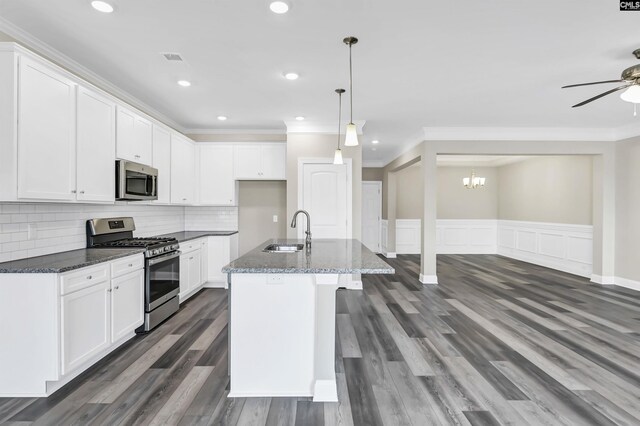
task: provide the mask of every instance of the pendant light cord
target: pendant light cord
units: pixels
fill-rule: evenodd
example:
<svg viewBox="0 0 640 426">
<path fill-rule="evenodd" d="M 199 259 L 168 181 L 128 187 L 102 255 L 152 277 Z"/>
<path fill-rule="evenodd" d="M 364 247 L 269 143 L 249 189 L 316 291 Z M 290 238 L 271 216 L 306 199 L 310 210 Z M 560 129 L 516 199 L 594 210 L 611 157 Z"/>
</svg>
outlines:
<svg viewBox="0 0 640 426">
<path fill-rule="evenodd" d="M 350 101 L 350 124 L 353 124 L 353 95 L 352 74 L 352 43 L 349 43 L 349 67 L 350 79 L 349 83 Z"/>
<path fill-rule="evenodd" d="M 339 151 L 340 147 L 340 141 L 341 121 L 341 99 L 342 93 L 340 92 L 338 92 L 339 96 L 339 112 L 338 127 L 337 144 L 337 148 Z"/>
</svg>

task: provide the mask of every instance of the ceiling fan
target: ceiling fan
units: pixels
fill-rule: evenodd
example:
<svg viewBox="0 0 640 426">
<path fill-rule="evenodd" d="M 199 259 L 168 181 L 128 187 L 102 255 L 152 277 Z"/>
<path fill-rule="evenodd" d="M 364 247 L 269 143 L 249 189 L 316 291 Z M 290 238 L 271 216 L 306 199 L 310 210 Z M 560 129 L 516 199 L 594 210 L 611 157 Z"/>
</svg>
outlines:
<svg viewBox="0 0 640 426">
<path fill-rule="evenodd" d="M 576 84 L 564 86 L 562 88 L 568 88 L 601 84 L 616 83 L 625 83 L 624 85 L 614 88 L 577 104 L 572 107 L 580 107 L 610 94 L 626 89 L 628 89 L 621 94 L 621 98 L 625 101 L 637 104 L 640 103 L 640 64 L 625 69 L 622 73 L 621 78 L 622 79 Z M 636 58 L 640 60 L 640 49 L 636 49 L 633 53 Z"/>
</svg>

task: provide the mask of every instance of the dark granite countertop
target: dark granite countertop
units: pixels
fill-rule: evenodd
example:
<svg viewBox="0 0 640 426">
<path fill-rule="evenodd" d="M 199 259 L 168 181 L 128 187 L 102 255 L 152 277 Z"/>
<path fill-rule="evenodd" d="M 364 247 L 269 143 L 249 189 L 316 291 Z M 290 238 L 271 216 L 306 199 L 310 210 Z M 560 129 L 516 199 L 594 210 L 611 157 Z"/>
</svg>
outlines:
<svg viewBox="0 0 640 426">
<path fill-rule="evenodd" d="M 305 240 L 287 239 L 274 239 L 266 241 L 253 250 L 242 256 L 222 269 L 224 273 L 277 273 L 328 274 L 356 273 L 369 274 L 394 274 L 395 270 L 363 245 L 360 241 L 353 239 L 319 239 L 313 240 L 310 252 L 305 249 L 299 252 L 289 253 L 270 253 L 262 251 L 264 247 L 271 243 L 290 244 L 303 244 Z"/>
<path fill-rule="evenodd" d="M 176 238 L 179 242 L 183 242 L 203 237 L 210 236 L 229 236 L 238 233 L 238 231 L 185 231 L 181 232 L 177 232 L 168 234 L 160 235 L 160 237 L 169 237 Z"/>
<path fill-rule="evenodd" d="M 47 255 L 35 257 L 0 263 L 0 273 L 62 273 L 109 261 L 139 253 L 143 253 L 145 249 L 104 249 L 81 249 Z"/>
</svg>

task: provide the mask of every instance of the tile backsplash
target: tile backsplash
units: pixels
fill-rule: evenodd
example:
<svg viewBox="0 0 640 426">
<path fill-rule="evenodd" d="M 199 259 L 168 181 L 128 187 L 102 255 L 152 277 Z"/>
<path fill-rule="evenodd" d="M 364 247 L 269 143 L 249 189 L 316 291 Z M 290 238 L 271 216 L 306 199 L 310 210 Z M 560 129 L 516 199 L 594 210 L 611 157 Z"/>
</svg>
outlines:
<svg viewBox="0 0 640 426">
<path fill-rule="evenodd" d="M 0 203 L 0 262 L 83 248 L 86 244 L 86 220 L 91 218 L 125 216 L 132 216 L 136 224 L 135 236 L 150 236 L 186 230 L 237 230 L 238 218 L 237 207 L 191 207 L 144 205 L 131 203 L 120 203 L 112 205 L 47 203 Z"/>
</svg>

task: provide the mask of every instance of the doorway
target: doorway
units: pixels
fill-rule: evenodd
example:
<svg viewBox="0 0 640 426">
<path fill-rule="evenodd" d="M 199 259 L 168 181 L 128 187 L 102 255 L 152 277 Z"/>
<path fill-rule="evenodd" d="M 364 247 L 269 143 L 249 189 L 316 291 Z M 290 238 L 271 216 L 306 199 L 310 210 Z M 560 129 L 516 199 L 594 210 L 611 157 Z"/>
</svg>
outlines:
<svg viewBox="0 0 640 426">
<path fill-rule="evenodd" d="M 362 185 L 362 242 L 367 248 L 376 253 L 380 252 L 381 221 L 382 209 L 382 182 L 378 181 L 364 181 Z"/>
</svg>

